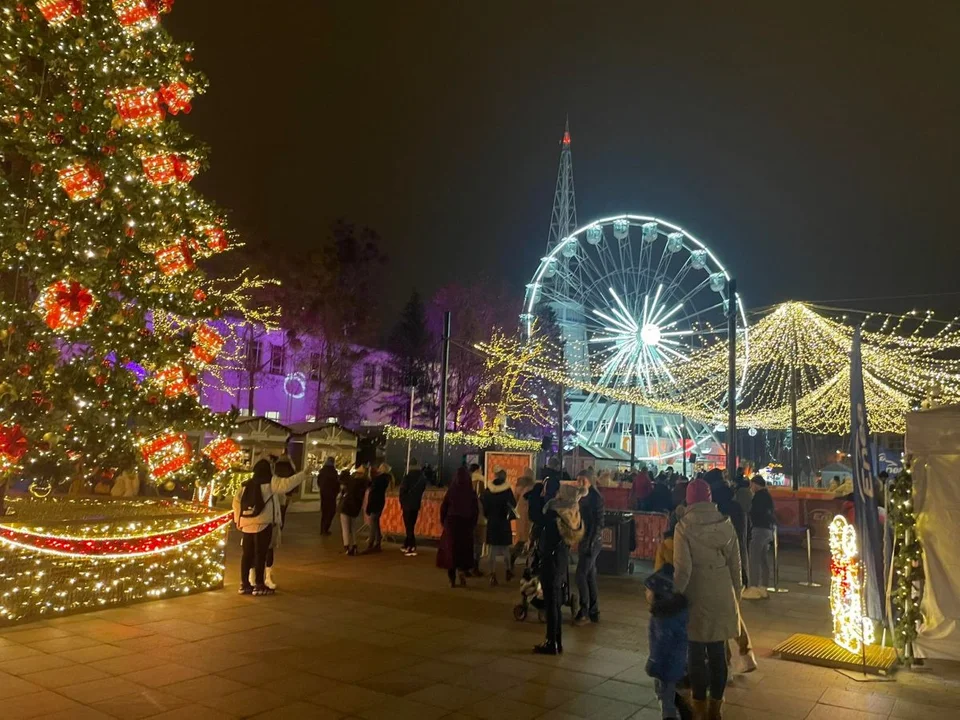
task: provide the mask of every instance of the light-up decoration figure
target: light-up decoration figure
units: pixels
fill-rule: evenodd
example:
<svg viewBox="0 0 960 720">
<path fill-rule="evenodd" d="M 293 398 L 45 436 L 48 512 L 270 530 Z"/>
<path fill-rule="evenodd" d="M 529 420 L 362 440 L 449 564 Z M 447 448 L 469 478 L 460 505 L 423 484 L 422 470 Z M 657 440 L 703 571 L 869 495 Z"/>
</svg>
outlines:
<svg viewBox="0 0 960 720">
<path fill-rule="evenodd" d="M 872 621 L 863 616 L 863 604 L 858 545 L 855 528 L 841 514 L 834 518 L 829 527 L 829 542 L 831 554 L 831 573 L 830 600 L 834 631 L 834 643 L 854 654 L 862 653 L 864 644 L 869 645 L 875 641 Z"/>
<path fill-rule="evenodd" d="M 304 397 L 306 393 L 306 387 L 307 383 L 305 374 L 301 372 L 295 372 L 285 376 L 283 387 L 285 394 L 289 397 L 295 399 L 300 399 Z"/>
</svg>

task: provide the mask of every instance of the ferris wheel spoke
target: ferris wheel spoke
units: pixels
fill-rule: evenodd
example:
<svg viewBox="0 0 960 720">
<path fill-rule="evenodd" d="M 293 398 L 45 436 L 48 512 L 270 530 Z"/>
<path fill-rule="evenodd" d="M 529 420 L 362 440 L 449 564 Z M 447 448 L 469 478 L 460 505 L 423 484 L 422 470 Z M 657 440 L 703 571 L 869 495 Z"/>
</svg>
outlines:
<svg viewBox="0 0 960 720">
<path fill-rule="evenodd" d="M 680 298 L 676 305 L 682 306 L 706 287 L 709 285 L 710 279 L 708 277 Z"/>
<path fill-rule="evenodd" d="M 644 242 L 641 237 L 641 244 L 639 256 L 640 258 L 640 264 L 638 269 L 642 271 L 650 266 L 653 254 L 653 243 Z M 642 290 L 643 294 L 648 294 L 652 286 L 651 279 L 649 273 L 645 273 L 643 280 L 644 280 Z"/>
<path fill-rule="evenodd" d="M 721 301 L 712 306 L 707 307 L 684 316 L 672 322 L 671 325 L 683 323 L 703 315 L 704 314 L 724 307 L 725 303 Z M 715 334 L 722 331 L 713 331 L 699 330 L 697 334 Z M 669 330 L 665 335 L 670 335 L 672 334 Z M 685 334 L 694 334 L 692 331 Z M 726 332 L 724 329 L 722 332 Z"/>
<path fill-rule="evenodd" d="M 603 446 L 607 446 L 609 442 L 610 436 L 615 427 L 616 424 L 623 406 L 623 403 L 618 401 L 616 404 L 615 410 L 612 418 L 608 425 L 606 432 L 603 439 Z"/>
<path fill-rule="evenodd" d="M 666 288 L 666 297 L 671 297 L 676 289 L 680 287 L 682 282 L 684 281 L 692 268 L 691 258 L 688 255 L 688 258 L 669 282 Z"/>
<path fill-rule="evenodd" d="M 666 243 L 664 246 L 659 261 L 652 278 L 652 283 L 656 283 L 658 287 L 663 285 L 663 281 L 666 277 L 666 271 L 669 265 L 668 257 L 671 255 L 668 251 Z"/>
</svg>

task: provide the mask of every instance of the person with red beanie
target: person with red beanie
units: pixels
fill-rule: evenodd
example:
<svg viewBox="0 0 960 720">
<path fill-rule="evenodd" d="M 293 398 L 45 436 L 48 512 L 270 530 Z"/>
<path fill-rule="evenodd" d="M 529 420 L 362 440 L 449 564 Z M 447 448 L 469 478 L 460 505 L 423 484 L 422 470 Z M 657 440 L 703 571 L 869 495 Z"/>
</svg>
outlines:
<svg viewBox="0 0 960 720">
<path fill-rule="evenodd" d="M 689 604 L 688 647 L 688 664 L 695 718 L 719 720 L 728 673 L 725 642 L 740 635 L 739 599 L 742 589 L 740 552 L 736 533 L 729 519 L 722 515 L 712 501 L 710 486 L 701 478 L 689 483 L 686 489 L 686 510 L 676 526 L 674 538 L 675 591 L 686 596 Z"/>
</svg>

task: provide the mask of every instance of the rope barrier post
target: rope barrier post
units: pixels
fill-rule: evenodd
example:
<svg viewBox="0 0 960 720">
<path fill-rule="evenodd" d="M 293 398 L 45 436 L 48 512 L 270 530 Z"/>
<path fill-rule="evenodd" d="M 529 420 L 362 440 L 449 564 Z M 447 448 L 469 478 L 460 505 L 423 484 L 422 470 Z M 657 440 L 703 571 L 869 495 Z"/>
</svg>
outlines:
<svg viewBox="0 0 960 720">
<path fill-rule="evenodd" d="M 775 594 L 790 592 L 787 588 L 781 588 L 779 585 L 779 545 L 778 540 L 779 530 L 775 525 L 773 536 L 773 558 L 774 588 L 768 588 L 768 591 L 771 591 Z"/>
<path fill-rule="evenodd" d="M 812 568 L 812 556 L 811 533 L 809 526 L 805 528 L 806 546 L 807 574 L 807 580 L 797 583 L 804 587 L 821 587 L 821 584 L 813 581 Z"/>
</svg>

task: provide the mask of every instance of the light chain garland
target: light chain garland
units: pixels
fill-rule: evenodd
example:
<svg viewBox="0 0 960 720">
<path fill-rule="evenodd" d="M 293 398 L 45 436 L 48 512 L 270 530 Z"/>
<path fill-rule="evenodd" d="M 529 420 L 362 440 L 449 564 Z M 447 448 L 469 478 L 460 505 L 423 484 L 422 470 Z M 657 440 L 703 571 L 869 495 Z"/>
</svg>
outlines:
<svg viewBox="0 0 960 720">
<path fill-rule="evenodd" d="M 529 440 L 517 438 L 503 434 L 496 434 L 453 432 L 448 432 L 445 436 L 447 442 L 451 445 L 473 446 L 484 449 L 495 448 L 501 448 L 506 450 L 529 451 L 534 452 L 540 450 L 541 440 Z M 438 432 L 433 430 L 413 429 L 402 428 L 388 425 L 384 429 L 388 440 L 401 440 L 424 444 L 436 444 L 438 440 Z"/>
<path fill-rule="evenodd" d="M 208 510 L 192 503 L 166 503 L 158 501 L 97 501 L 90 499 L 82 503 L 18 500 L 11 503 L 17 522 L 0 525 L 0 625 L 34 620 L 139 601 L 183 595 L 223 587 L 226 535 L 232 514 Z M 33 525 L 31 518 L 48 514 L 50 504 L 70 518 L 74 513 L 90 515 L 101 509 L 115 520 L 96 525 L 77 525 L 71 522 L 52 525 Z M 165 515 L 171 512 L 180 512 L 179 518 Z M 129 529 L 130 535 L 122 535 L 123 529 Z"/>
<path fill-rule="evenodd" d="M 849 433 L 849 353 L 854 326 L 821 315 L 810 305 L 793 302 L 780 305 L 751 327 L 749 357 L 745 348 L 738 345 L 738 375 L 748 363 L 747 378 L 738 401 L 738 421 L 746 427 L 783 430 L 791 426 L 790 395 L 794 370 L 798 385 L 798 430 L 811 434 Z M 890 316 L 868 315 L 861 322 L 865 393 L 873 431 L 899 433 L 905 430 L 905 413 L 917 408 L 928 394 L 934 393 L 943 401 L 960 401 L 960 328 L 954 321 L 944 324 L 935 334 L 929 334 L 933 314 L 911 314 L 894 321 Z M 594 379 L 602 377 L 601 367 L 591 368 L 586 377 L 572 377 L 559 347 L 530 358 L 523 369 L 530 375 L 585 392 L 714 425 L 726 419 L 717 415 L 717 408 L 726 405 L 728 352 L 724 342 L 716 342 L 690 354 L 687 359 L 670 365 L 672 379 L 648 386 L 613 388 Z M 504 366 L 522 354 L 522 341 L 499 337 L 477 347 Z M 885 320 L 874 330 L 874 321 L 882 316 Z"/>
</svg>

